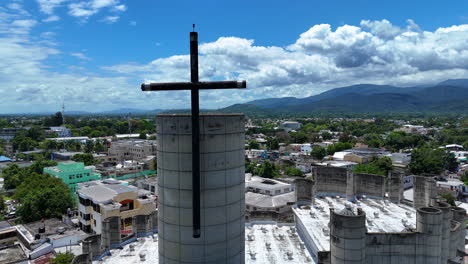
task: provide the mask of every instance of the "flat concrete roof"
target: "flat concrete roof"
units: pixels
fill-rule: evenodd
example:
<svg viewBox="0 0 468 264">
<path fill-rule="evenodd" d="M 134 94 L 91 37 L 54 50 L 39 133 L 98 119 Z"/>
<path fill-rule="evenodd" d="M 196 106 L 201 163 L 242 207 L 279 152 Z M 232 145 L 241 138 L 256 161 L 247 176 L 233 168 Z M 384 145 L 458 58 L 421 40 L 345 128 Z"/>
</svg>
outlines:
<svg viewBox="0 0 468 264">
<path fill-rule="evenodd" d="M 110 201 L 117 195 L 121 193 L 130 192 L 137 192 L 138 188 L 134 186 L 127 186 L 120 184 L 98 184 L 85 187 L 81 187 L 78 191 L 78 193 L 81 197 L 90 199 L 97 203 L 101 203 Z"/>
<path fill-rule="evenodd" d="M 16 245 L 9 246 L 0 250 L 0 263 L 14 263 L 19 262 L 23 260 L 27 260 L 26 254 L 25 253 L 19 244 L 14 244 Z"/>
<path fill-rule="evenodd" d="M 292 224 L 281 225 L 274 222 L 259 222 L 247 224 L 245 232 L 245 263 L 250 264 L 281 264 L 285 262 L 293 264 L 315 263 L 313 259 L 301 240 Z M 134 263 L 149 264 L 157 263 L 159 259 L 158 250 L 158 237 L 156 233 L 153 237 L 149 236 L 140 238 L 135 242 L 130 243 L 124 246 L 123 249 L 112 249 L 109 256 L 106 257 L 98 263 L 106 264 L 127 264 Z M 145 260 L 140 260 L 140 254 L 145 254 Z M 134 251 L 130 251 L 130 245 L 134 245 Z"/>
<path fill-rule="evenodd" d="M 416 212 L 414 208 L 407 205 L 392 203 L 392 202 L 368 198 L 361 199 L 354 203 L 349 203 L 346 198 L 330 197 L 316 198 L 316 204 L 310 207 L 293 208 L 294 214 L 304 225 L 315 244 L 317 251 L 330 251 L 330 242 L 329 229 L 328 225 L 330 221 L 330 208 L 334 208 L 335 212 L 340 212 L 344 209 L 346 204 L 350 205 L 354 212 L 358 208 L 362 208 L 366 215 L 366 224 L 368 232 L 384 233 L 397 232 L 401 232 L 407 228 L 404 223 L 414 229 L 416 226 Z"/>
<path fill-rule="evenodd" d="M 295 194 L 294 192 L 290 192 L 272 196 L 264 194 L 257 193 L 251 192 L 247 192 L 245 195 L 245 203 L 248 205 L 264 208 L 274 208 L 281 207 L 287 205 L 287 203 L 295 202 Z"/>
</svg>

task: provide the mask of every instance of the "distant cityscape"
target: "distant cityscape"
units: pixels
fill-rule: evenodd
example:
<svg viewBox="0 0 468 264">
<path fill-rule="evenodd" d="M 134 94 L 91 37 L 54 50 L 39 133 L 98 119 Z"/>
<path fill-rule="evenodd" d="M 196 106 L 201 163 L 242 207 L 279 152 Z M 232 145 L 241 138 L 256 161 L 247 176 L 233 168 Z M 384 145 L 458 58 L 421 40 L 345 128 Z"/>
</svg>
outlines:
<svg viewBox="0 0 468 264">
<path fill-rule="evenodd" d="M 232 201 L 243 209 L 224 220 L 217 218 L 215 211 L 207 215 L 213 223 L 205 228 L 217 228 L 222 223 L 228 229 L 233 225 L 243 225 L 227 240 L 245 236 L 238 251 L 211 256 L 230 259 L 245 255 L 245 263 L 275 263 L 286 260 L 292 263 L 348 263 L 351 259 L 365 263 L 386 263 L 398 259 L 408 263 L 463 263 L 468 202 L 468 140 L 467 119 L 438 116 L 390 118 L 320 118 L 240 117 L 236 135 L 229 131 L 222 118 L 232 118 L 237 116 L 218 114 L 202 119 L 211 136 L 204 140 L 203 157 L 211 157 L 202 173 L 214 190 L 241 187 L 242 195 Z M 181 196 L 187 182 L 183 158 L 190 144 L 182 127 L 183 114 L 163 115 L 157 120 L 146 115 L 104 117 L 100 116 L 71 116 L 59 111 L 54 115 L 33 117 L 13 116 L 0 119 L 1 151 L 0 155 L 2 202 L 1 241 L 1 263 L 45 263 L 59 256 L 68 256 L 76 263 L 120 263 L 126 261 L 150 263 L 162 258 L 183 260 L 183 255 L 159 250 L 162 243 L 176 243 L 177 238 L 163 230 L 170 228 L 183 230 L 182 215 L 167 219 L 173 207 L 182 205 Z M 212 208 L 231 206 L 218 192 L 212 192 Z M 234 153 L 241 146 L 242 158 L 215 156 L 219 153 Z M 222 181 L 217 180 L 219 168 L 227 171 Z M 202 261 L 210 256 L 202 254 L 190 257 Z M 178 241 L 180 250 L 188 248 L 183 239 Z M 173 118 L 178 121 L 176 127 L 168 126 Z"/>
</svg>

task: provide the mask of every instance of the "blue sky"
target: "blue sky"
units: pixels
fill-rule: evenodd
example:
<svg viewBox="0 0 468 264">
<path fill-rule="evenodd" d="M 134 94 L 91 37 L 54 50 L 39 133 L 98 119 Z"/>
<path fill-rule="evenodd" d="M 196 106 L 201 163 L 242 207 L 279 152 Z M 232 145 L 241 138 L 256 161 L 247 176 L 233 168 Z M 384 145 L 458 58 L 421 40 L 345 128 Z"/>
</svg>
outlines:
<svg viewBox="0 0 468 264">
<path fill-rule="evenodd" d="M 244 91 L 204 91 L 201 95 L 202 108 L 217 108 L 261 98 L 289 96 L 303 97 L 319 93 L 331 88 L 360 83 L 411 85 L 434 83 L 450 78 L 467 78 L 468 68 L 468 1 L 451 1 L 450 5 L 439 1 L 190 1 L 127 0 L 2 0 L 0 4 L 0 113 L 47 111 L 57 111 L 64 100 L 69 110 L 98 111 L 121 108 L 166 109 L 187 107 L 189 101 L 187 92 L 142 93 L 138 88 L 142 81 L 189 81 L 188 36 L 192 23 L 196 23 L 200 36 L 200 71 L 202 80 L 247 79 L 248 89 Z"/>
</svg>

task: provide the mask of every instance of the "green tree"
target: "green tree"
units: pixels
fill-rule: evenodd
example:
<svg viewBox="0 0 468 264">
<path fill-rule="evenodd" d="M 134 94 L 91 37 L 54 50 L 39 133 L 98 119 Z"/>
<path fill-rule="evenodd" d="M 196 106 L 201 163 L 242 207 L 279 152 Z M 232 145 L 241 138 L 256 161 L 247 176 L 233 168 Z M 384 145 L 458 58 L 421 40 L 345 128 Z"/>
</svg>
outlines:
<svg viewBox="0 0 468 264">
<path fill-rule="evenodd" d="M 308 139 L 308 135 L 304 132 L 302 131 L 298 131 L 300 132 L 291 132 L 290 135 L 294 143 L 298 143 L 303 144 L 301 143 L 306 143 Z"/>
<path fill-rule="evenodd" d="M 44 119 L 44 125 L 47 126 L 61 126 L 63 124 L 62 113 L 60 112 L 58 112 L 53 115 Z"/>
<path fill-rule="evenodd" d="M 54 257 L 56 258 L 51 259 L 50 262 L 52 264 L 68 264 L 72 263 L 73 259 L 75 256 L 74 254 L 70 252 L 65 252 L 67 253 L 59 253 Z"/>
<path fill-rule="evenodd" d="M 39 220 L 43 218 L 61 217 L 67 210 L 67 208 L 73 208 L 73 200 L 69 188 L 65 185 L 61 179 L 47 175 L 34 173 L 25 178 L 25 179 L 18 187 L 14 197 L 20 203 L 17 212 L 23 222 L 30 222 Z"/>
<path fill-rule="evenodd" d="M 287 167 L 286 169 L 285 167 L 284 173 L 289 176 L 303 176 L 303 173 L 300 169 L 292 167 Z"/>
<path fill-rule="evenodd" d="M 8 190 L 9 189 L 14 189 L 21 183 L 24 174 L 22 170 L 16 163 L 11 164 L 2 170 L 2 175 L 4 179 L 4 188 Z"/>
<path fill-rule="evenodd" d="M 268 178 L 275 178 L 279 176 L 279 170 L 275 164 L 270 162 L 270 161 L 267 160 L 259 166 L 257 166 L 255 170 L 255 174 L 261 177 Z"/>
<path fill-rule="evenodd" d="M 411 160 L 409 167 L 411 172 L 416 175 L 428 173 L 429 174 L 439 174 L 443 172 L 445 165 L 444 158 L 445 150 L 441 149 L 434 150 L 427 146 L 417 148 L 412 151 Z"/>
<path fill-rule="evenodd" d="M 28 169 L 29 173 L 33 173 L 42 174 L 45 167 L 49 167 L 56 166 L 57 164 L 57 162 L 52 160 L 39 160 L 41 161 L 37 161 L 31 165 Z"/>
<path fill-rule="evenodd" d="M 464 182 L 466 186 L 467 184 L 468 186 L 468 171 L 466 171 L 460 176 L 460 180 Z"/>
<path fill-rule="evenodd" d="M 457 160 L 454 154 L 450 152 L 446 152 L 443 157 L 444 163 L 444 169 L 449 171 L 450 172 L 455 172 L 458 168 L 459 165 Z"/>
<path fill-rule="evenodd" d="M 85 154 L 75 154 L 71 159 L 74 161 L 78 162 L 82 162 L 87 166 L 93 165 L 98 163 L 94 158 L 92 154 L 88 153 L 83 153 Z"/>
<path fill-rule="evenodd" d="M 311 156 L 315 158 L 316 159 L 320 160 L 324 158 L 327 154 L 327 150 L 325 148 L 321 147 L 313 147 L 311 154 Z"/>
<path fill-rule="evenodd" d="M 339 142 L 332 145 L 328 146 L 327 151 L 328 155 L 332 155 L 336 152 L 339 152 L 344 150 L 349 149 L 353 147 L 352 143 L 346 142 L 347 143 Z"/>
<path fill-rule="evenodd" d="M 279 148 L 279 143 L 277 139 L 273 137 L 269 137 L 267 138 L 267 142 L 266 144 L 268 149 L 271 150 L 278 150 Z"/>
<path fill-rule="evenodd" d="M 141 133 L 140 132 L 139 139 L 147 139 L 147 134 L 145 133 Z"/>
<path fill-rule="evenodd" d="M 4 211 L 6 207 L 5 206 L 5 201 L 3 196 L 1 194 L 0 196 L 0 211 Z"/>
<path fill-rule="evenodd" d="M 321 134 L 321 135 L 324 141 L 325 140 L 329 140 L 333 138 L 332 134 L 328 133 L 329 132 L 325 132 Z"/>
<path fill-rule="evenodd" d="M 256 141 L 249 141 L 248 146 L 249 149 L 260 149 L 260 146 L 258 142 Z"/>
<path fill-rule="evenodd" d="M 387 176 L 389 171 L 393 170 L 392 160 L 388 157 L 379 157 L 381 158 L 374 159 L 374 160 L 367 164 L 359 164 L 353 168 L 353 172 L 360 173 L 365 173 L 382 175 Z"/>
<path fill-rule="evenodd" d="M 446 199 L 447 203 L 453 206 L 456 206 L 455 201 L 455 197 L 450 193 L 444 193 L 439 195 L 441 196 L 441 197 L 445 199 Z"/>
</svg>

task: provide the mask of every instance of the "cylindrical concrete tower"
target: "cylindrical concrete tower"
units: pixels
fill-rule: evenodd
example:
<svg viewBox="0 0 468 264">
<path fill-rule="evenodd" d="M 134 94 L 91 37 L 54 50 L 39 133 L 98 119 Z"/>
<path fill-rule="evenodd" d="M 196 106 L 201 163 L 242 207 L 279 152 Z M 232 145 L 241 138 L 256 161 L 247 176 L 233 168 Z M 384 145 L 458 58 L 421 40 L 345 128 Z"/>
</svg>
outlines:
<svg viewBox="0 0 468 264">
<path fill-rule="evenodd" d="M 450 236 L 451 226 L 452 212 L 449 204 L 444 202 L 438 202 L 435 208 L 437 208 L 441 210 L 443 215 L 442 228 L 442 251 L 441 253 L 442 263 L 447 263 L 449 256 Z"/>
<path fill-rule="evenodd" d="M 416 259 L 416 263 L 438 264 L 442 263 L 442 242 L 443 234 L 442 236 L 443 226 L 442 222 L 443 220 L 443 214 L 442 210 L 436 208 L 430 207 L 422 207 L 418 209 L 417 208 L 416 227 L 418 233 L 418 239 Z"/>
<path fill-rule="evenodd" d="M 451 208 L 453 216 L 453 220 L 461 224 L 460 225 L 460 226 L 455 233 L 456 239 L 453 240 L 457 242 L 455 242 L 455 246 L 458 251 L 463 252 L 465 251 L 465 238 L 466 222 L 467 218 L 466 211 L 464 208 L 454 206 L 454 207 Z"/>
<path fill-rule="evenodd" d="M 330 212 L 330 234 L 331 264 L 362 264 L 366 263 L 365 249 L 366 247 L 366 227 L 365 223 L 366 217 L 365 213 L 361 210 L 354 212 L 350 207 L 344 209 L 340 212 L 336 212 L 332 209 Z"/>
<path fill-rule="evenodd" d="M 239 114 L 212 114 L 200 116 L 201 194 L 201 238 L 192 238 L 192 184 L 191 115 L 157 115 L 158 160 L 159 192 L 158 220 L 159 238 L 159 263 L 244 263 L 245 223 L 244 217 L 245 205 L 245 197 L 244 116 Z"/>
</svg>

